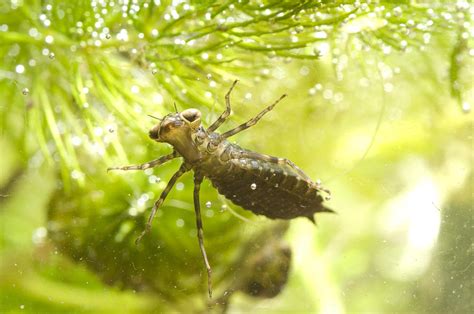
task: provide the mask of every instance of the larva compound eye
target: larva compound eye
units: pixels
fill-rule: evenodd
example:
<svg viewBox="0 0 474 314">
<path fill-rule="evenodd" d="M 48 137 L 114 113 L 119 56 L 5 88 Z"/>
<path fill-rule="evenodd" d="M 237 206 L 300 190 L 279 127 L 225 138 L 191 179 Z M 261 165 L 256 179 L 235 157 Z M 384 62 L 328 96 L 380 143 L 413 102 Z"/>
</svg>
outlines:
<svg viewBox="0 0 474 314">
<path fill-rule="evenodd" d="M 180 118 L 186 123 L 190 126 L 193 131 L 197 130 L 200 127 L 201 123 L 201 113 L 198 109 L 190 108 L 180 113 Z"/>
<path fill-rule="evenodd" d="M 149 137 L 154 140 L 158 140 L 159 137 L 159 133 L 160 125 L 157 125 L 153 127 L 149 132 Z"/>
<path fill-rule="evenodd" d="M 201 118 L 201 112 L 198 110 L 193 108 L 189 108 L 191 109 L 184 110 L 180 115 L 183 119 L 190 123 L 194 122 L 199 119 Z"/>
</svg>

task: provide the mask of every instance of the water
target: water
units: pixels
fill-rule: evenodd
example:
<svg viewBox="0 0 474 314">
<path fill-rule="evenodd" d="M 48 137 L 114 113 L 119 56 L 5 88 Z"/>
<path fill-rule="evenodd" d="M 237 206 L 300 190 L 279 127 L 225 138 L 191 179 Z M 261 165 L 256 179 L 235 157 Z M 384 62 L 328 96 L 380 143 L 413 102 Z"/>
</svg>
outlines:
<svg viewBox="0 0 474 314">
<path fill-rule="evenodd" d="M 470 22 L 472 7 L 466 0 L 441 6 L 364 2 L 338 5 L 315 2 L 286 14 L 292 5 L 237 2 L 208 7 L 180 1 L 106 2 L 94 1 L 85 6 L 71 2 L 69 7 L 52 4 L 26 8 L 21 1 L 8 1 L 0 13 L 2 67 L 0 83 L 2 122 L 0 137 L 0 201 L 5 238 L 0 253 L 2 261 L 1 282 L 6 282 L 0 312 L 53 312 L 60 308 L 81 311 L 159 312 L 190 308 L 205 312 L 207 302 L 207 275 L 197 235 L 201 235 L 213 272 L 214 298 L 227 303 L 232 312 L 256 311 L 263 303 L 269 311 L 349 313 L 371 310 L 379 313 L 410 312 L 468 313 L 473 306 L 471 283 L 472 261 L 471 185 L 472 179 L 471 77 L 469 63 L 472 58 Z M 326 205 L 338 214 L 315 214 L 316 228 L 308 216 L 287 221 L 267 219 L 230 202 L 205 179 L 199 193 L 201 216 L 196 220 L 193 170 L 182 175 L 170 190 L 166 186 L 181 164 L 182 157 L 143 171 L 105 171 L 110 166 L 143 164 L 173 151 L 170 145 L 149 139 L 148 130 L 159 122 L 146 115 L 162 117 L 174 112 L 173 101 L 182 109 L 195 108 L 201 110 L 203 127 L 208 127 L 225 108 L 225 96 L 234 79 L 240 80 L 230 98 L 233 113 L 218 132 L 224 132 L 251 119 L 285 93 L 289 96 L 255 125 L 228 140 L 254 152 L 292 159 L 313 181 Z M 266 184 L 249 158 L 242 158 L 234 166 L 253 169 L 255 177 L 232 194 L 262 195 Z M 149 232 L 135 245 L 146 225 L 155 203 L 159 206 Z M 270 186 L 280 190 L 292 181 L 277 182 L 277 176 L 267 175 Z M 239 175 L 227 174 L 230 180 L 240 180 Z M 331 190 L 332 198 L 322 191 L 323 187 Z M 168 192 L 163 202 L 156 202 Z"/>
</svg>

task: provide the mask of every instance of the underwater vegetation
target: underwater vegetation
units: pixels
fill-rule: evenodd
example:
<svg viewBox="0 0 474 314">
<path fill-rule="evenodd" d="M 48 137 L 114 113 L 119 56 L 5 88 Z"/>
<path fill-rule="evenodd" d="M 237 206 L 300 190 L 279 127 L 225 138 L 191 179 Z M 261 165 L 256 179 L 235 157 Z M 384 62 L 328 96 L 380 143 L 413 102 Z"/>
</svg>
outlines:
<svg viewBox="0 0 474 314">
<path fill-rule="evenodd" d="M 99 0 L 69 1 L 7 0 L 0 4 L 0 312 L 262 312 L 352 313 L 357 312 L 469 313 L 474 311 L 472 279 L 473 198 L 472 143 L 474 8 L 469 1 L 221 1 Z M 220 130 L 227 132 L 255 116 L 283 94 L 289 95 L 253 127 L 232 137 L 231 142 L 260 153 L 290 159 L 314 181 L 333 192 L 325 203 L 336 215 L 316 215 L 317 226 L 304 217 L 287 220 L 270 219 L 233 204 L 204 180 L 201 186 L 201 211 L 207 255 L 213 270 L 213 299 L 207 297 L 207 276 L 196 236 L 192 175 L 184 174 L 158 210 L 150 232 L 136 245 L 135 241 L 145 227 L 151 208 L 180 164 L 178 159 L 140 172 L 106 172 L 108 167 L 143 163 L 173 152 L 169 145 L 152 141 L 148 133 L 157 121 L 147 115 L 162 117 L 172 112 L 195 108 L 202 112 L 202 125 L 208 128 L 226 108 L 225 95 L 236 78 L 240 84 L 232 93 L 232 113 Z"/>
</svg>

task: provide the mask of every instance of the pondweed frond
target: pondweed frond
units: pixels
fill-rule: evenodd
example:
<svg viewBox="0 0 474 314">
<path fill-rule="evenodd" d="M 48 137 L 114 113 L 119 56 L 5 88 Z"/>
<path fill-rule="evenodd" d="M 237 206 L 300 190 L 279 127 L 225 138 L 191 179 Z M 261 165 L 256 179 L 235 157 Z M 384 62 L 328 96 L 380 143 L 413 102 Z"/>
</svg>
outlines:
<svg viewBox="0 0 474 314">
<path fill-rule="evenodd" d="M 218 87 L 236 78 L 243 80 L 268 77 L 273 63 L 282 60 L 332 58 L 336 75 L 342 73 L 349 59 L 362 58 L 368 53 L 389 54 L 393 52 L 423 48 L 440 29 L 451 28 L 454 32 L 459 28 L 464 29 L 459 38 L 459 45 L 453 50 L 451 75 L 453 95 L 462 102 L 463 87 L 458 83 L 460 55 L 468 51 L 468 25 L 473 11 L 467 3 L 408 3 L 404 1 L 266 1 L 120 1 L 12 1 L 0 4 L 0 57 L 1 61 L 0 88 L 11 91 L 3 97 L 2 111 L 4 128 L 18 129 L 15 134 L 32 136 L 26 149 L 32 154 L 39 148 L 50 162 L 59 161 L 65 178 L 71 175 L 80 182 L 84 178 L 75 152 L 80 148 L 110 164 L 111 155 L 126 161 L 127 153 L 114 131 L 125 128 L 143 133 L 143 120 L 146 113 L 165 114 L 174 100 L 181 106 L 197 105 L 210 108 L 217 98 L 222 103 Z"/>
</svg>

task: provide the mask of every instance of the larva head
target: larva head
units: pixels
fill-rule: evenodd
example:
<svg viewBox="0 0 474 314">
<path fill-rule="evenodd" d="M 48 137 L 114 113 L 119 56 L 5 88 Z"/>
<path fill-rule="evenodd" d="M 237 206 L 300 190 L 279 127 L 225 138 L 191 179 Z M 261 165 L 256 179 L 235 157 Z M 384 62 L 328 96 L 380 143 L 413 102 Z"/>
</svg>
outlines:
<svg viewBox="0 0 474 314">
<path fill-rule="evenodd" d="M 156 141 L 169 143 L 173 145 L 177 142 L 182 142 L 192 137 L 189 136 L 201 126 L 201 113 L 199 110 L 191 108 L 192 109 L 187 109 L 179 113 L 171 113 L 164 117 L 161 122 L 154 126 L 149 132 L 150 138 Z"/>
</svg>

